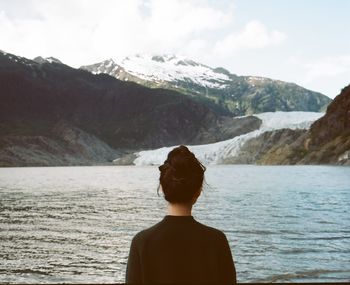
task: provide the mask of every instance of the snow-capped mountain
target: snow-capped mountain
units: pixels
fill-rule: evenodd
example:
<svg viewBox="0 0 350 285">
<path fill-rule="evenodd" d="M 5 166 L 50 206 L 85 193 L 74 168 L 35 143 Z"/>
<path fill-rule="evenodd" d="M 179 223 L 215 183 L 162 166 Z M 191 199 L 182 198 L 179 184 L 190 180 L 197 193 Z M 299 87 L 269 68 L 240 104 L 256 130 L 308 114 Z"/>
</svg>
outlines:
<svg viewBox="0 0 350 285">
<path fill-rule="evenodd" d="M 217 68 L 212 68 L 182 56 L 170 55 L 134 55 L 119 60 L 115 59 L 111 59 L 91 65 L 84 66 L 80 67 L 95 74 L 104 73 L 108 74 L 120 80 L 131 81 L 151 87 L 160 87 L 164 88 L 175 89 L 198 98 L 202 98 L 233 115 L 246 115 L 255 113 L 281 111 L 323 111 L 331 100 L 327 97 L 319 93 L 308 90 L 293 83 L 289 83 L 278 80 L 255 76 L 238 76 L 221 67 Z"/>
<path fill-rule="evenodd" d="M 28 66 L 32 66 L 30 65 L 36 64 L 31 60 L 27 59 L 27 58 L 15 55 L 4 51 L 0 50 L 0 54 L 14 63 L 18 64 L 22 64 Z"/>
<path fill-rule="evenodd" d="M 55 63 L 62 64 L 62 62 L 56 58 L 52 57 L 48 57 L 44 58 L 40 56 L 33 58 L 34 61 L 40 64 L 45 63 Z"/>
<path fill-rule="evenodd" d="M 229 74 L 218 72 L 209 67 L 186 58 L 173 55 L 151 56 L 153 55 L 136 55 L 127 57 L 118 62 L 112 59 L 107 60 L 95 65 L 81 67 L 96 73 L 106 73 L 114 76 L 119 79 L 122 78 L 127 78 L 123 72 L 145 81 L 150 81 L 160 85 L 169 82 L 175 83 L 188 82 L 194 83 L 205 88 L 225 88 L 230 80 Z"/>
<path fill-rule="evenodd" d="M 239 77 L 222 68 L 212 68 L 203 64 L 194 61 L 183 56 L 169 55 L 152 55 L 146 54 L 142 55 L 139 54 L 126 57 L 120 60 L 110 59 L 91 65 L 83 66 L 80 68 L 88 70 L 95 74 L 104 73 L 111 75 L 119 79 L 127 79 L 126 75 L 132 76 L 141 80 L 148 81 L 161 85 L 166 82 L 175 84 L 175 86 L 180 87 L 182 82 L 186 82 L 196 84 L 204 88 L 216 88 L 221 89 L 228 88 L 232 79 Z M 260 82 L 264 82 L 271 81 L 271 79 L 253 76 L 247 76 L 243 79 L 253 87 Z M 283 83 L 281 80 L 275 82 Z"/>
<path fill-rule="evenodd" d="M 54 57 L 46 57 L 46 58 L 39 56 L 36 57 L 32 60 L 26 58 L 21 56 L 16 55 L 0 50 L 0 54 L 1 54 L 6 57 L 10 60 L 15 63 L 23 64 L 27 66 L 33 66 L 39 64 L 47 63 L 51 64 L 53 63 L 62 64 L 62 62 L 58 59 Z"/>
<path fill-rule="evenodd" d="M 324 115 L 324 113 L 308 112 L 272 112 L 270 113 L 262 113 L 254 115 L 255 116 L 262 120 L 262 124 L 259 129 L 233 138 L 228 140 L 210 144 L 188 146 L 190 149 L 203 164 L 219 164 L 229 158 L 237 156 L 243 145 L 249 140 L 257 137 L 265 132 L 283 129 L 308 129 L 312 123 Z M 153 150 L 143 151 L 135 153 L 136 159 L 132 162 L 136 165 L 161 165 L 166 158 L 167 154 L 174 146 L 170 147 L 165 147 Z M 114 161 L 118 164 L 118 158 Z"/>
</svg>

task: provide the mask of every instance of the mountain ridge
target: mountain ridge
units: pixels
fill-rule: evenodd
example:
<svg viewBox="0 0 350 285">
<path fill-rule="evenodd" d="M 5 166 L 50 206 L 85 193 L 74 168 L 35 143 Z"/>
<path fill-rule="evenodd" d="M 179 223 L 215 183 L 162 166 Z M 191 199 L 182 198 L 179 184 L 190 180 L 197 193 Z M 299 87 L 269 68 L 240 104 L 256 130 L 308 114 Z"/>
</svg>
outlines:
<svg viewBox="0 0 350 285">
<path fill-rule="evenodd" d="M 294 83 L 286 82 L 258 76 L 238 76 L 221 67 L 213 68 L 184 57 L 179 57 L 175 55 L 140 55 L 130 56 L 120 60 L 114 59 L 107 60 L 97 63 L 80 67 L 93 73 L 105 73 L 125 81 L 133 81 L 146 86 L 154 88 L 160 87 L 170 89 L 177 90 L 185 94 L 195 97 L 199 97 L 208 99 L 225 110 L 230 114 L 236 116 L 249 115 L 257 113 L 276 111 L 324 111 L 326 107 L 332 100 L 321 93 L 312 91 L 304 88 Z"/>
<path fill-rule="evenodd" d="M 205 144 L 216 143 L 219 147 L 232 138 L 232 144 L 226 150 L 239 155 L 238 160 L 222 160 L 223 163 L 293 164 L 326 163 L 347 163 L 350 155 L 348 133 L 349 127 L 349 87 L 343 89 L 342 93 L 328 106 L 326 115 L 312 126 L 310 131 L 293 130 L 293 125 L 288 125 L 288 129 L 268 129 L 266 115 L 259 113 L 255 116 L 233 117 L 226 112 L 224 106 L 209 103 L 208 98 L 183 93 L 163 88 L 148 88 L 135 82 L 119 80 L 107 74 L 93 74 L 85 70 L 72 68 L 53 58 L 32 60 L 4 52 L 0 52 L 0 147 L 0 166 L 79 165 L 101 164 L 110 163 L 115 159 L 137 151 L 180 144 Z M 250 77 L 251 84 L 258 85 L 262 82 L 266 89 L 266 80 L 259 77 Z M 270 92 L 261 97 L 271 100 L 276 100 L 278 94 Z M 190 66 L 203 67 L 193 62 L 181 62 L 178 66 Z M 245 153 L 239 153 L 235 144 L 249 143 L 241 149 Z M 293 113 L 288 112 L 280 115 L 286 118 Z M 264 133 L 260 135 L 261 124 L 264 124 Z M 260 150 L 255 147 L 262 144 L 264 148 Z M 218 68 L 217 72 L 222 73 L 227 71 Z M 123 163 L 129 163 L 130 156 Z M 283 81 L 274 86 L 280 84 L 285 87 Z M 274 122 L 279 123 L 282 117 Z"/>
<path fill-rule="evenodd" d="M 242 120 L 228 117 L 214 109 L 173 90 L 148 88 L 133 82 L 124 82 L 105 74 L 94 75 L 87 71 L 73 68 L 61 63 L 46 61 L 38 62 L 8 53 L 0 53 L 0 132 L 0 166 L 55 165 L 70 165 L 109 162 L 122 152 L 130 150 L 145 149 L 180 143 L 184 144 L 217 141 L 258 127 L 260 120 L 248 119 L 240 128 Z M 101 160 L 97 157 L 96 153 L 101 153 Z"/>
</svg>

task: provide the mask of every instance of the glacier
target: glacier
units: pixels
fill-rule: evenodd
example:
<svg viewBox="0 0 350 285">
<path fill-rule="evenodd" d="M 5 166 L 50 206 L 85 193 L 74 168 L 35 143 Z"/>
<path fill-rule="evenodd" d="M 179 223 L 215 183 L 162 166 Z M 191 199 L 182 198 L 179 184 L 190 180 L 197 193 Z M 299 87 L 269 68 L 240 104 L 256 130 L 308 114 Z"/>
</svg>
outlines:
<svg viewBox="0 0 350 285">
<path fill-rule="evenodd" d="M 207 165 L 214 164 L 220 164 L 225 158 L 237 155 L 241 147 L 250 139 L 258 136 L 265 132 L 270 131 L 287 128 L 292 129 L 308 129 L 312 123 L 324 115 L 324 113 L 314 112 L 303 112 L 299 111 L 287 112 L 271 112 L 255 114 L 253 116 L 257 117 L 263 121 L 259 129 L 233 138 L 228 140 L 218 142 L 209 144 L 197 145 L 187 145 L 187 146 L 203 164 Z M 168 152 L 177 146 L 172 146 L 152 150 L 142 151 L 134 153 L 137 158 L 132 162 L 136 165 L 159 165 L 163 163 L 167 156 Z"/>
</svg>

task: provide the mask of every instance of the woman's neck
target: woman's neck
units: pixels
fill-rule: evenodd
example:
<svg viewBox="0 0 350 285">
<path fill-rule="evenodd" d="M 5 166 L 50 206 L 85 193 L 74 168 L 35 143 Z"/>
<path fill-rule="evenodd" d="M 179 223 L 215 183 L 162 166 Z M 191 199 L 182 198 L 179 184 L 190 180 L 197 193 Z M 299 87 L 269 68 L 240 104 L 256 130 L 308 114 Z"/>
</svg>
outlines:
<svg viewBox="0 0 350 285">
<path fill-rule="evenodd" d="M 192 205 L 188 204 L 179 204 L 169 203 L 168 205 L 168 209 L 167 211 L 168 215 L 177 216 L 191 216 Z"/>
</svg>

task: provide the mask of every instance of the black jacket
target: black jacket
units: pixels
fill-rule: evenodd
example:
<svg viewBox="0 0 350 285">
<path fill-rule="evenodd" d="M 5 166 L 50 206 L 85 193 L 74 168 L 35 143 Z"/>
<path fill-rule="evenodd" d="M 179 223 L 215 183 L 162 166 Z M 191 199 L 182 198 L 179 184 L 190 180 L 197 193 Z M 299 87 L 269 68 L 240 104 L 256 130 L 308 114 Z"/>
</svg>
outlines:
<svg viewBox="0 0 350 285">
<path fill-rule="evenodd" d="M 204 225 L 198 222 L 191 216 L 174 216 L 166 215 L 162 221 L 147 229 L 136 234 L 131 243 L 126 273 L 126 283 L 211 283 L 232 284 L 236 283 L 236 273 L 234 264 L 228 242 L 224 233 L 216 229 Z"/>
</svg>

